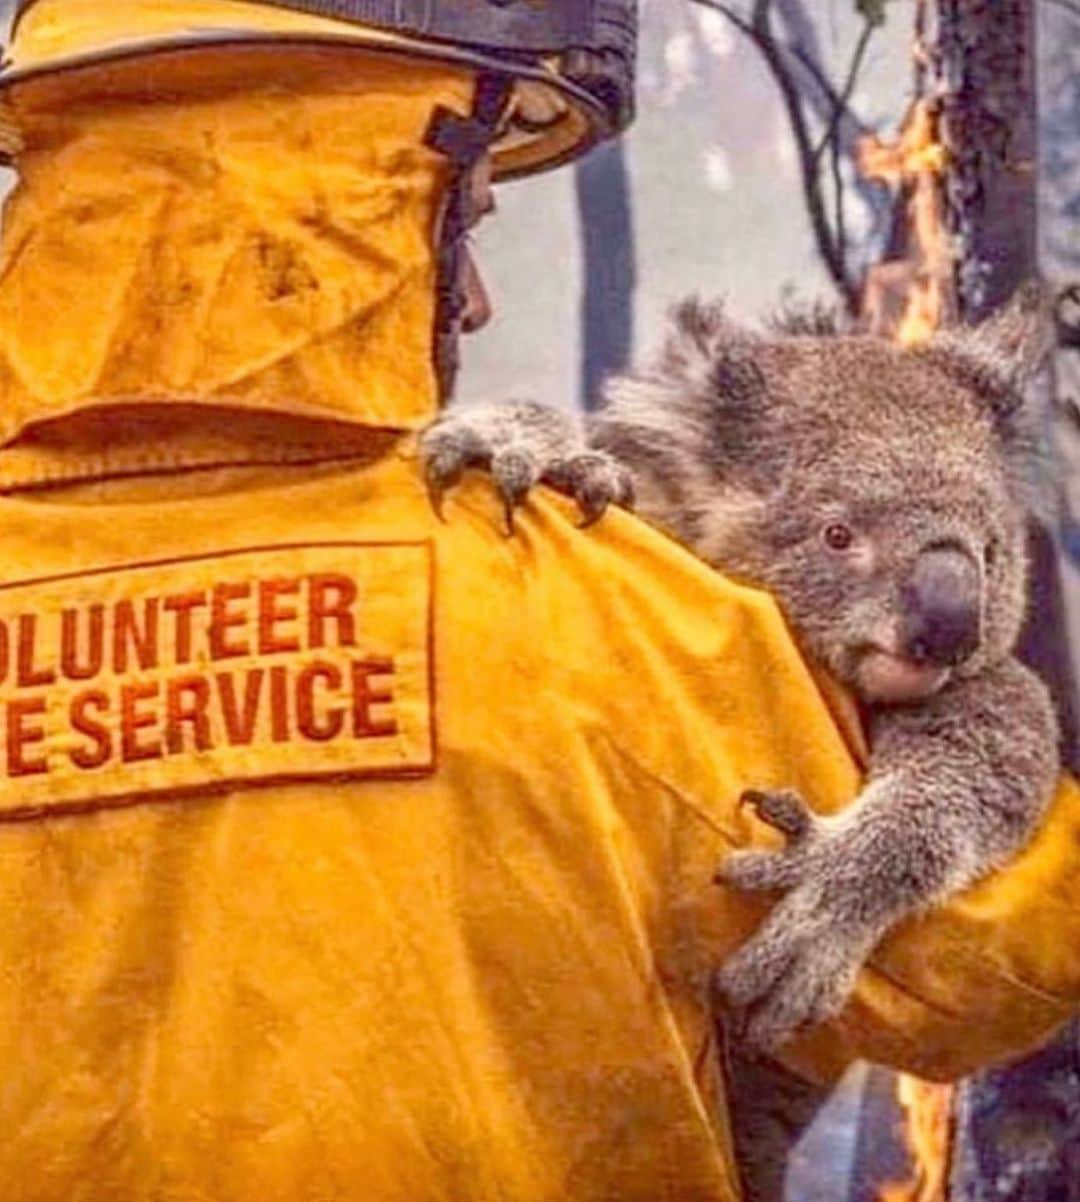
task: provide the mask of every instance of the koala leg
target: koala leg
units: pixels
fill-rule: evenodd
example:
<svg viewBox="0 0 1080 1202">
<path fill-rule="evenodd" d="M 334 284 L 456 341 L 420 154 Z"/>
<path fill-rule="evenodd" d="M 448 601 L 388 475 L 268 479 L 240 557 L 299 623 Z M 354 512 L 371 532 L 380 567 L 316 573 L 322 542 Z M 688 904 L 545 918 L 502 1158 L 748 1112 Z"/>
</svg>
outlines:
<svg viewBox="0 0 1080 1202">
<path fill-rule="evenodd" d="M 510 402 L 501 404 L 466 406 L 451 409 L 423 433 L 420 446 L 429 493 L 435 510 L 441 517 L 443 497 L 469 467 L 490 471 L 505 508 L 508 531 L 513 532 L 515 510 L 523 504 L 532 488 L 543 482 L 573 498 L 580 506 L 585 526 L 599 520 L 610 504 L 629 505 L 634 497 L 629 474 L 611 455 L 588 449 L 583 425 L 573 413 L 534 402 Z"/>
<path fill-rule="evenodd" d="M 1016 854 L 1031 836 L 1051 797 L 1058 771 L 1057 728 L 1049 697 L 1037 678 L 1014 659 L 952 684 L 918 706 L 882 708 L 871 721 L 872 756 L 868 783 L 851 808 L 832 818 L 805 818 L 789 793 L 765 802 L 765 820 L 797 831 L 781 852 L 737 852 L 722 865 L 718 879 L 736 888 L 786 891 L 756 934 L 727 961 L 716 980 L 720 995 L 748 1042 L 767 1048 L 838 1012 L 847 1001 L 861 965 L 884 935 L 899 921 L 960 891 Z"/>
</svg>

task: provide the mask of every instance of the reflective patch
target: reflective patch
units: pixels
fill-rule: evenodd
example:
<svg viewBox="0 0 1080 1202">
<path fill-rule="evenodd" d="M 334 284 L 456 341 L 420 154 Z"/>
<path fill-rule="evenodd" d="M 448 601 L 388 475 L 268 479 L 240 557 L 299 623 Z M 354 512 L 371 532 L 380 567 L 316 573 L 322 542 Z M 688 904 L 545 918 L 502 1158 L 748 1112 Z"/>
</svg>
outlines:
<svg viewBox="0 0 1080 1202">
<path fill-rule="evenodd" d="M 418 776 L 433 772 L 435 753 L 432 641 L 433 552 L 429 544 L 341 543 L 253 548 L 0 585 L 0 729 L 4 783 L 0 793 L 0 819 L 15 819 L 158 799 L 165 795 L 258 783 L 331 777 Z"/>
</svg>

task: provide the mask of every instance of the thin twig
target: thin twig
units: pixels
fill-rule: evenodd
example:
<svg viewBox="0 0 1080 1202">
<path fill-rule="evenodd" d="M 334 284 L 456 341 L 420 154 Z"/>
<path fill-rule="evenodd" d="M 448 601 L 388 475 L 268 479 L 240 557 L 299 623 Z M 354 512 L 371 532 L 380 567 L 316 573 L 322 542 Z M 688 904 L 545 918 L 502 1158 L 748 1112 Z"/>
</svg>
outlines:
<svg viewBox="0 0 1080 1202">
<path fill-rule="evenodd" d="M 690 0 L 696 4 L 720 13 L 751 40 L 762 56 L 780 91 L 795 142 L 800 165 L 805 203 L 817 244 L 825 266 L 852 313 L 857 307 L 858 291 L 848 272 L 847 266 L 826 212 L 814 148 L 798 88 L 793 79 L 783 51 L 773 34 L 770 18 L 771 0 L 756 0 L 749 20 L 722 0 Z"/>
<path fill-rule="evenodd" d="M 840 259 L 847 264 L 846 191 L 841 172 L 839 125 L 844 114 L 849 112 L 850 102 L 861 71 L 869 44 L 877 27 L 872 20 L 866 19 L 852 56 L 844 83 L 839 94 L 834 99 L 832 112 L 827 127 L 814 151 L 813 166 L 817 170 L 824 151 L 829 147 L 834 196 L 835 241 Z"/>
<path fill-rule="evenodd" d="M 819 88 L 832 107 L 839 103 L 840 95 L 836 88 L 813 56 L 807 52 L 801 45 L 788 43 L 785 48 L 798 62 L 805 70 Z"/>
<path fill-rule="evenodd" d="M 846 200 L 846 191 L 841 171 L 841 159 L 839 138 L 835 135 L 828 140 L 831 147 L 831 171 L 834 191 L 835 237 L 837 252 L 841 261 L 847 265 Z"/>
<path fill-rule="evenodd" d="M 866 19 L 851 59 L 846 79 L 840 92 L 834 101 L 832 114 L 826 129 L 814 151 L 813 162 L 816 167 L 826 148 L 835 140 L 841 118 L 848 109 L 859 77 L 868 47 L 877 27 L 873 21 Z"/>
<path fill-rule="evenodd" d="M 746 18 L 722 0 L 690 0 L 690 2 L 720 13 L 738 29 L 747 36 L 754 40 L 755 35 L 753 27 Z"/>
</svg>

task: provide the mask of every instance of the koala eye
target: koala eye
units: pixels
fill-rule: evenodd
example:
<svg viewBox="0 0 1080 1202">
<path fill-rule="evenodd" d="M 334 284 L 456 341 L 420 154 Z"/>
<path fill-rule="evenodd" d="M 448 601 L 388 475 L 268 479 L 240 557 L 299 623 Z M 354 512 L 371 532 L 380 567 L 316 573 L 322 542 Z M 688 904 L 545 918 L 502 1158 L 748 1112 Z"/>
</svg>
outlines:
<svg viewBox="0 0 1080 1202">
<path fill-rule="evenodd" d="M 834 523 L 825 528 L 823 536 L 824 542 L 830 549 L 838 552 L 848 550 L 854 542 L 854 533 L 849 527 L 841 523 Z"/>
</svg>

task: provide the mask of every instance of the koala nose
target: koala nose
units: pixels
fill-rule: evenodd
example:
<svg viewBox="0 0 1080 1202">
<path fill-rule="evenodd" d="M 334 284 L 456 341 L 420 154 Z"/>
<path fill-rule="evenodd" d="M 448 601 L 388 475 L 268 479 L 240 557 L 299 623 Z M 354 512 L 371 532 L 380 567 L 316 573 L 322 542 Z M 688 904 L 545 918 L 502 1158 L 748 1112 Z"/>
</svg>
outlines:
<svg viewBox="0 0 1080 1202">
<path fill-rule="evenodd" d="M 978 566 L 969 554 L 957 544 L 939 544 L 922 552 L 916 561 L 913 572 L 902 593 L 902 642 L 905 653 L 917 662 L 955 667 L 970 657 L 978 647 L 980 636 L 980 578 Z"/>
</svg>

